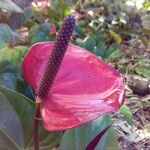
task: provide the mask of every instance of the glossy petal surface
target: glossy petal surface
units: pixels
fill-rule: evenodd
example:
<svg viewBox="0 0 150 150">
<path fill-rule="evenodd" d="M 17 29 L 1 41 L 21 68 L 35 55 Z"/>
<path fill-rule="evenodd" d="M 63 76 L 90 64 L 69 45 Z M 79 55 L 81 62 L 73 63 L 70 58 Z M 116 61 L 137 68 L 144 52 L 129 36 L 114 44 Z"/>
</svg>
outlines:
<svg viewBox="0 0 150 150">
<path fill-rule="evenodd" d="M 73 45 L 69 45 L 66 53 L 57 75 L 55 79 L 52 87 L 47 98 L 42 100 L 41 107 L 41 115 L 44 127 L 48 130 L 63 130 L 71 128 L 77 126 L 81 125 L 94 119 L 103 114 L 111 112 L 119 108 L 122 104 L 124 100 L 124 80 L 122 76 L 114 69 L 101 60 L 91 53 L 80 47 Z M 33 45 L 23 60 L 22 69 L 24 77 L 29 84 L 36 90 L 45 65 L 48 57 L 51 52 L 54 42 L 44 42 Z"/>
</svg>

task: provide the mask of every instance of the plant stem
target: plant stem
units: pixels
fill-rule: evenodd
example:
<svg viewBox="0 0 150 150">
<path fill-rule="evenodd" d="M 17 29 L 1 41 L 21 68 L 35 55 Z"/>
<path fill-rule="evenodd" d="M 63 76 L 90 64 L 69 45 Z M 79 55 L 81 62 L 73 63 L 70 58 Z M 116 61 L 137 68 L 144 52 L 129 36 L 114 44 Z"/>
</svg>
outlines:
<svg viewBox="0 0 150 150">
<path fill-rule="evenodd" d="M 35 150 L 39 150 L 39 140 L 38 127 L 38 120 L 40 116 L 40 103 L 36 103 L 36 105 L 34 115 L 34 123 L 33 130 L 34 142 L 34 146 Z"/>
</svg>

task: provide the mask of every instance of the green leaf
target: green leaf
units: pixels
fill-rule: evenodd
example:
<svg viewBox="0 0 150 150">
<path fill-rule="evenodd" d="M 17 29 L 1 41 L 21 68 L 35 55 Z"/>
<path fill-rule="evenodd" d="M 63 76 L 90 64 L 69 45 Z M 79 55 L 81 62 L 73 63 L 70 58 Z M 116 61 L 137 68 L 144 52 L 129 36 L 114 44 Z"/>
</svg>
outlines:
<svg viewBox="0 0 150 150">
<path fill-rule="evenodd" d="M 49 35 L 49 33 L 51 30 L 51 24 L 49 23 L 43 23 L 40 25 L 34 25 L 31 29 L 29 33 L 29 34 L 28 38 L 31 43 L 33 44 L 37 42 L 44 41 L 48 41 L 55 35 Z"/>
<path fill-rule="evenodd" d="M 136 68 L 135 67 L 135 71 L 136 73 L 145 77 L 150 77 L 150 69 L 149 71 L 150 65 L 150 60 L 146 59 L 140 59 Z"/>
<path fill-rule="evenodd" d="M 97 45 L 95 52 L 95 53 L 97 56 L 101 56 L 103 59 L 106 51 L 106 49 L 105 51 L 106 47 L 106 46 L 104 42 L 102 41 L 100 41 Z"/>
<path fill-rule="evenodd" d="M 95 38 L 90 35 L 86 37 L 82 43 L 82 47 L 83 47 L 88 50 L 92 52 L 94 51 L 94 47 L 96 46 L 96 42 Z"/>
<path fill-rule="evenodd" d="M 12 48 L 5 46 L 5 47 L 0 49 L 0 85 L 2 85 L 13 90 L 17 90 L 19 88 L 17 88 L 19 84 L 19 80 L 22 81 L 23 81 L 21 74 L 20 66 L 22 58 L 25 54 L 27 50 L 27 48 L 23 46 L 19 46 Z"/>
<path fill-rule="evenodd" d="M 61 140 L 60 146 L 60 150 L 84 150 L 94 137 L 98 135 L 97 134 L 104 130 L 104 129 L 110 125 L 110 120 L 109 116 L 105 115 L 107 116 L 103 116 L 83 126 L 66 131 Z M 96 150 L 100 150 L 97 148 L 101 147 L 101 149 L 104 149 L 107 137 L 107 134 L 105 134 L 101 139 L 100 141 L 96 147 Z"/>
<path fill-rule="evenodd" d="M 97 42 L 96 47 L 95 53 L 97 56 L 101 56 L 103 59 L 105 54 L 106 48 L 106 46 L 105 39 L 101 31 L 99 30 L 94 31 L 96 32 L 96 44 Z"/>
<path fill-rule="evenodd" d="M 117 43 L 112 44 L 109 48 L 109 49 L 106 50 L 104 56 L 104 58 L 115 58 L 119 56 L 120 55 L 119 46 Z"/>
<path fill-rule="evenodd" d="M 15 77 L 14 73 L 5 72 L 7 73 L 0 74 L 0 85 L 2 85 L 13 90 L 17 89 L 16 88 L 17 81 L 16 80 L 16 75 Z"/>
<path fill-rule="evenodd" d="M 94 148 L 97 146 L 98 142 L 100 142 L 102 138 L 109 129 L 111 125 L 107 127 L 103 130 L 90 142 L 86 148 L 86 150 L 96 149 Z"/>
<path fill-rule="evenodd" d="M 0 137 L 0 149 L 5 149 L 18 150 L 23 149 L 32 150 L 33 148 L 33 137 L 32 133 L 34 106 L 35 108 L 35 103 L 23 95 L 8 89 L 1 86 L 0 87 Z M 43 150 L 48 150 L 54 146 L 58 144 L 62 134 L 61 132 L 47 132 L 44 130 L 42 124 L 40 127 L 40 149 Z"/>
<path fill-rule="evenodd" d="M 0 123 L 0 127 L 2 131 L 5 134 L 14 141 L 15 144 L 19 146 L 17 147 L 23 147 L 24 145 L 24 144 L 28 143 L 30 139 L 32 136 L 32 120 L 34 107 L 34 103 L 30 100 L 22 95 L 7 89 L 1 86 L 0 85 L 0 90 L 1 94 L 0 101 L 1 113 L 0 118 L 1 122 Z M 8 138 L 7 140 L 9 140 Z M 4 106 L 6 107 L 3 107 Z"/>
<path fill-rule="evenodd" d="M 20 63 L 21 62 L 21 58 L 24 56 L 27 51 L 27 47 L 23 46 L 17 46 L 13 48 L 7 46 L 1 49 L 0 50 L 0 64 L 5 61 L 11 62 L 12 64 L 16 65 Z"/>
<path fill-rule="evenodd" d="M 58 22 L 64 18 L 66 14 L 70 13 L 70 11 L 68 3 L 67 3 L 60 1 L 51 1 L 51 6 L 48 10 L 48 14 L 47 15 L 50 19 L 51 20 L 55 22 Z"/>
<path fill-rule="evenodd" d="M 0 48 L 2 48 L 6 45 L 5 44 L 11 41 L 11 39 L 13 32 L 12 30 L 8 25 L 4 24 L 1 23 L 0 26 Z"/>
<path fill-rule="evenodd" d="M 144 8 L 147 8 L 145 9 L 150 10 L 150 1 L 145 2 L 147 1 L 145 1 L 143 4 Z"/>
<path fill-rule="evenodd" d="M 106 142 L 105 149 L 103 150 L 119 150 L 119 146 L 118 143 L 117 138 L 114 131 L 112 127 L 108 130 L 107 135 L 108 133 L 107 144 Z"/>
<path fill-rule="evenodd" d="M 113 39 L 119 44 L 121 43 L 121 39 L 120 35 L 111 30 L 109 30 L 109 32 Z"/>
<path fill-rule="evenodd" d="M 78 25 L 76 25 L 74 31 L 75 35 L 82 39 L 84 35 L 82 31 L 82 28 Z"/>
<path fill-rule="evenodd" d="M 11 47 L 19 43 L 20 41 L 21 43 L 21 38 L 20 34 L 14 31 L 6 24 L 0 23 L 0 48 L 2 48 L 6 45 L 9 44 Z M 13 27 L 13 22 L 12 25 Z M 11 21 L 10 19 L 9 21 Z"/>
<path fill-rule="evenodd" d="M 125 105 L 123 105 L 119 110 L 120 113 L 123 114 L 123 115 L 125 119 L 128 123 L 128 124 L 132 126 L 133 124 L 133 118 L 131 110 Z"/>
</svg>

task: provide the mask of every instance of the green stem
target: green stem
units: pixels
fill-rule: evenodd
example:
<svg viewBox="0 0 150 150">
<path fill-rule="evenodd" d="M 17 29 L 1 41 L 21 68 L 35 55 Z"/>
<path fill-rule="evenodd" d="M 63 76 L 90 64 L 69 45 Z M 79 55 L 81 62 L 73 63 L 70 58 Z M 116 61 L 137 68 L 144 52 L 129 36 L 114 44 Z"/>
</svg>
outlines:
<svg viewBox="0 0 150 150">
<path fill-rule="evenodd" d="M 33 130 L 34 142 L 34 146 L 35 150 L 39 150 L 39 140 L 38 127 L 38 120 L 40 116 L 40 103 L 36 103 L 35 111 L 34 116 L 34 123 Z"/>
</svg>

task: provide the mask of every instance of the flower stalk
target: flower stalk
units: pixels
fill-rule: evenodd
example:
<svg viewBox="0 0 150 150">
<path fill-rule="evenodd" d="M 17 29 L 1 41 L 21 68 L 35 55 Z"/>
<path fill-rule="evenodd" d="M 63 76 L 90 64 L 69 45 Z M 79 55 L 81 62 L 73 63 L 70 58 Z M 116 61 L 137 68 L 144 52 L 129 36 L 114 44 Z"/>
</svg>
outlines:
<svg viewBox="0 0 150 150">
<path fill-rule="evenodd" d="M 39 141 L 38 128 L 38 123 L 40 115 L 40 103 L 36 103 L 35 111 L 34 116 L 34 123 L 33 130 L 34 140 L 34 144 L 35 150 L 39 150 Z"/>
<path fill-rule="evenodd" d="M 40 98 L 43 98 L 47 96 L 49 91 L 52 86 L 54 80 L 58 71 L 64 56 L 66 51 L 72 34 L 75 26 L 75 16 L 71 14 L 67 16 L 66 16 L 63 23 L 61 28 L 56 39 L 54 46 L 51 53 L 49 57 L 42 76 L 38 87 L 36 95 Z"/>
<path fill-rule="evenodd" d="M 61 64 L 66 51 L 72 34 L 75 26 L 75 16 L 71 14 L 69 15 L 67 15 L 64 20 L 61 28 L 58 33 L 54 46 L 49 57 L 46 65 L 43 72 L 41 79 L 39 83 L 38 88 L 36 92 L 36 105 L 34 117 L 34 127 L 33 131 L 34 135 L 34 140 L 35 150 L 39 150 L 39 144 L 38 125 L 38 119 L 40 116 L 40 100 L 46 97 L 47 96 L 49 91 L 52 86 L 54 80 L 56 76 L 58 71 Z"/>
</svg>

